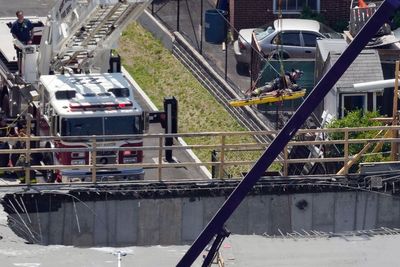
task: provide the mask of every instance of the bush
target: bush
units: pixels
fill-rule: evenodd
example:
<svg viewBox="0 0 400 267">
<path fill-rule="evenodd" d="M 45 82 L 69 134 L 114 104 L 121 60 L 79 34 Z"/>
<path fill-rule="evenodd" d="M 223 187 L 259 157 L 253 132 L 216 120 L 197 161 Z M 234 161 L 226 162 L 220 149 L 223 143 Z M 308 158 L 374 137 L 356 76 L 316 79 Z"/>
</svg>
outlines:
<svg viewBox="0 0 400 267">
<path fill-rule="evenodd" d="M 370 120 L 373 118 L 379 117 L 381 115 L 377 112 L 366 112 L 364 115 L 361 110 L 357 110 L 348 113 L 344 118 L 340 119 L 335 119 L 330 123 L 328 124 L 327 128 L 343 128 L 379 126 L 382 126 L 382 123 L 375 121 Z M 375 138 L 379 131 L 373 131 L 349 132 L 349 139 L 370 139 Z M 368 155 L 364 157 L 364 162 L 370 162 L 383 161 L 388 159 L 380 154 L 375 155 Z M 349 144 L 349 155 L 355 155 L 361 151 L 365 144 Z M 344 132 L 329 134 L 329 138 L 335 140 L 344 140 Z M 382 153 L 390 150 L 390 144 L 385 143 L 382 149 Z M 344 154 L 344 145 L 337 145 L 342 155 Z M 367 153 L 371 152 L 375 146 L 372 146 Z"/>
<path fill-rule="evenodd" d="M 302 11 L 300 15 L 300 18 L 303 19 L 310 19 L 318 21 L 322 23 L 326 23 L 326 18 L 321 14 L 312 10 L 310 7 L 306 6 L 305 6 Z"/>
<path fill-rule="evenodd" d="M 332 25 L 333 30 L 335 30 L 337 32 L 342 32 L 346 30 L 348 30 L 349 26 L 349 25 L 348 21 L 342 20 L 338 20 L 338 22 L 337 20 L 333 26 Z"/>
</svg>

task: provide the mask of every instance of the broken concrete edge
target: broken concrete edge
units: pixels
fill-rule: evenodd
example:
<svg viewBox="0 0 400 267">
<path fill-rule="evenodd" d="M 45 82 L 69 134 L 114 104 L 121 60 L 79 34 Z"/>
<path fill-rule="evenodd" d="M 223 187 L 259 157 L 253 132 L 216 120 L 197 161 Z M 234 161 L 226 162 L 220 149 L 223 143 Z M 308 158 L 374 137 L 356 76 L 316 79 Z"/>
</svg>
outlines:
<svg viewBox="0 0 400 267">
<path fill-rule="evenodd" d="M 153 111 L 158 111 L 158 109 L 143 90 L 137 83 L 130 75 L 128 71 L 123 67 L 122 68 L 122 72 L 126 77 L 132 84 L 140 95 Z M 186 151 L 193 160 L 197 163 L 201 163 L 200 159 L 197 156 L 191 149 L 186 149 Z M 205 174 L 204 175 L 210 179 L 212 179 L 212 176 L 209 170 L 204 166 L 200 166 L 201 171 Z M 177 138 L 177 139 L 180 145 L 185 146 L 187 146 L 187 143 L 180 137 Z"/>
</svg>

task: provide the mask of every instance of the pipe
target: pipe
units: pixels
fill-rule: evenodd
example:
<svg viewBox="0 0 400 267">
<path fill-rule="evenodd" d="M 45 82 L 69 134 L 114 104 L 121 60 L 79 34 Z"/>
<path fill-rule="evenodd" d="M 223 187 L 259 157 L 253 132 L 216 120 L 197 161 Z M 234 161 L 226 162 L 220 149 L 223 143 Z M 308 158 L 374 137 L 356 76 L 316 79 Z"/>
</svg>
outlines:
<svg viewBox="0 0 400 267">
<path fill-rule="evenodd" d="M 389 80 L 371 81 L 372 82 L 357 83 L 353 85 L 354 89 L 355 89 L 358 91 L 374 91 L 378 89 L 380 89 L 394 87 L 395 79 L 387 79 Z"/>
</svg>

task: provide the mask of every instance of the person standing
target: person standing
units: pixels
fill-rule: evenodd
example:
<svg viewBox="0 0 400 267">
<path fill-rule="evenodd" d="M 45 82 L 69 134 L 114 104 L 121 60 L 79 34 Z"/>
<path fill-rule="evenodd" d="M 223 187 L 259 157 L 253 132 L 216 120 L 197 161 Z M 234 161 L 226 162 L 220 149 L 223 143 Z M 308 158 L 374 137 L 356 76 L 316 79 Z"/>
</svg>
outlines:
<svg viewBox="0 0 400 267">
<path fill-rule="evenodd" d="M 32 22 L 28 19 L 24 19 L 23 11 L 19 10 L 16 12 L 17 20 L 13 22 L 12 26 L 10 31 L 14 38 L 18 40 L 24 45 L 28 45 L 32 44 L 33 32 L 33 26 Z M 22 49 L 14 45 L 15 48 L 17 52 L 18 68 L 21 73 Z"/>
</svg>

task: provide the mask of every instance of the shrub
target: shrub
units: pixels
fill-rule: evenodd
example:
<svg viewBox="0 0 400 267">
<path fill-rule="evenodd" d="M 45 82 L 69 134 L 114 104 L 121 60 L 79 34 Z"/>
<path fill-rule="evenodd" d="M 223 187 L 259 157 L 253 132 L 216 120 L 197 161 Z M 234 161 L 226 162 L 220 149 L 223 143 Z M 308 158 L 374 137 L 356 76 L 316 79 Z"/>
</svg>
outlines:
<svg viewBox="0 0 400 267">
<path fill-rule="evenodd" d="M 381 115 L 377 112 L 366 112 L 364 115 L 361 110 L 357 110 L 348 113 L 344 118 L 340 119 L 335 119 L 330 123 L 328 124 L 327 128 L 343 128 L 379 126 L 382 126 L 382 123 L 375 121 L 370 119 L 378 117 Z M 349 139 L 368 139 L 375 138 L 379 131 L 375 130 L 374 131 L 349 132 Z M 376 154 L 374 155 L 368 155 L 364 157 L 363 162 L 383 161 L 388 159 L 380 154 Z M 349 155 L 357 155 L 366 144 L 349 144 Z M 329 138 L 335 140 L 344 140 L 344 134 L 345 133 L 341 132 L 329 134 Z M 390 150 L 390 144 L 385 143 L 382 149 L 382 153 Z M 336 145 L 342 155 L 344 154 L 344 145 Z M 372 146 L 367 153 L 371 152 L 375 146 Z"/>
<path fill-rule="evenodd" d="M 321 14 L 317 12 L 316 12 L 309 7 L 308 6 L 304 6 L 302 11 L 300 15 L 300 18 L 303 19 L 310 19 L 318 21 L 322 23 L 326 23 L 326 18 Z"/>
</svg>

